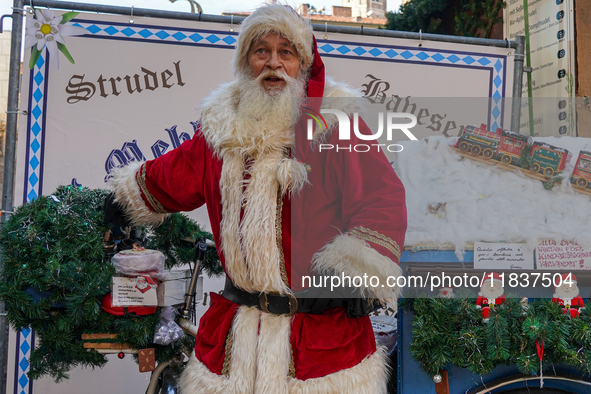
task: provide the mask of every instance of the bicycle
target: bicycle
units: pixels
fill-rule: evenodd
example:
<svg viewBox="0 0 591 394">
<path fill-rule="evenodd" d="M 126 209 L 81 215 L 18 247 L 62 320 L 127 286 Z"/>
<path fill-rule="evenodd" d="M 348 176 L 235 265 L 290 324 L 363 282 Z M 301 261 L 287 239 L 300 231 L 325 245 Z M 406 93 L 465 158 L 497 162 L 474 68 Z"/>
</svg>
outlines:
<svg viewBox="0 0 591 394">
<path fill-rule="evenodd" d="M 192 273 L 190 282 L 181 311 L 181 316 L 179 320 L 179 325 L 187 335 L 191 335 L 196 338 L 197 330 L 196 321 L 193 320 L 194 316 L 195 307 L 194 303 L 196 294 L 197 281 L 202 272 L 202 263 L 208 247 L 215 247 L 215 243 L 211 240 L 199 239 L 191 242 L 195 244 L 196 251 L 195 266 Z M 193 349 L 182 348 L 180 353 L 171 360 L 159 363 L 152 372 L 145 394 L 177 394 L 178 375 L 175 371 L 185 363 L 190 356 Z M 105 354 L 116 353 L 135 354 L 139 351 L 136 349 L 95 349 L 100 353 Z"/>
<path fill-rule="evenodd" d="M 194 304 L 196 293 L 197 282 L 202 270 L 202 263 L 208 247 L 216 247 L 213 241 L 205 239 L 199 239 L 194 241 L 196 252 L 195 264 L 187 293 L 185 295 L 185 300 L 179 321 L 179 325 L 187 335 L 196 336 L 198 328 L 193 320 L 195 308 Z M 177 387 L 178 377 L 172 368 L 174 364 L 181 365 L 185 360 L 189 358 L 193 349 L 183 349 L 181 353 L 172 360 L 158 364 L 156 368 L 153 372 L 147 389 L 145 394 L 177 394 Z"/>
</svg>

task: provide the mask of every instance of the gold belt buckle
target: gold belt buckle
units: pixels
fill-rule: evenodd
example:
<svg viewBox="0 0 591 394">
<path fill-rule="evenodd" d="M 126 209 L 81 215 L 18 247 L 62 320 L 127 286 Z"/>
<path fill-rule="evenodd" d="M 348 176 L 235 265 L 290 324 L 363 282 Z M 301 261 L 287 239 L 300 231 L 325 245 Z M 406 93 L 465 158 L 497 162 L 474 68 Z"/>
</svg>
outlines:
<svg viewBox="0 0 591 394">
<path fill-rule="evenodd" d="M 290 310 L 287 316 L 293 316 L 297 311 L 298 307 L 298 303 L 297 299 L 293 293 L 287 293 L 286 295 L 288 298 L 288 303 Z M 263 312 L 267 313 L 276 314 L 269 310 L 269 302 L 267 298 L 267 293 L 263 292 L 259 296 L 260 307 Z M 268 293 L 274 295 L 280 295 L 282 294 L 276 293 Z"/>
</svg>

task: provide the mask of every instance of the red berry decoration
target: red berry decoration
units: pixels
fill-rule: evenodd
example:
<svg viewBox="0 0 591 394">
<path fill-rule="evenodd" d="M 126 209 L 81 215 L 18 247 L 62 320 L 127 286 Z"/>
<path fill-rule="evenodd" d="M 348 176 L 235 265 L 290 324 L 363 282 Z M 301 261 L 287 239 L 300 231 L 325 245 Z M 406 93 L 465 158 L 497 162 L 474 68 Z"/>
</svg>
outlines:
<svg viewBox="0 0 591 394">
<path fill-rule="evenodd" d="M 121 359 L 123 359 L 125 357 L 125 353 L 123 352 L 119 352 L 118 354 L 118 358 Z"/>
</svg>

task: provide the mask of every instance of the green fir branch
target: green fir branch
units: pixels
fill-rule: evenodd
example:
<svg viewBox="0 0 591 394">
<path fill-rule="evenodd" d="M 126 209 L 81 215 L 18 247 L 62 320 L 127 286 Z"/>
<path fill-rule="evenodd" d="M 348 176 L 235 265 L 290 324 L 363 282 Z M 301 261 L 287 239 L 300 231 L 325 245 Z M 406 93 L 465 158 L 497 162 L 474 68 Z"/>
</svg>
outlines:
<svg viewBox="0 0 591 394">
<path fill-rule="evenodd" d="M 429 376 L 434 376 L 439 370 L 449 364 L 468 369 L 475 374 L 484 375 L 490 372 L 498 365 L 514 364 L 523 374 L 536 374 L 540 372 L 540 360 L 537 353 L 536 341 L 544 344 L 543 359 L 543 369 L 551 368 L 555 365 L 565 365 L 574 367 L 586 375 L 591 375 L 591 312 L 587 308 L 580 311 L 580 317 L 571 318 L 563 313 L 561 306 L 548 299 L 542 299 L 530 301 L 528 308 L 524 310 L 518 298 L 508 297 L 505 303 L 491 312 L 488 322 L 484 323 L 480 310 L 476 308 L 475 299 L 471 298 L 439 299 L 416 299 L 411 302 L 403 302 L 404 308 L 413 311 L 411 354 Z"/>
<path fill-rule="evenodd" d="M 114 269 L 103 252 L 103 236 L 109 228 L 103 221 L 103 207 L 107 191 L 70 186 L 61 186 L 50 197 L 42 196 L 16 209 L 0 230 L 0 250 L 3 263 L 0 280 L 0 298 L 6 303 L 7 319 L 15 330 L 26 328 L 35 329 L 39 344 L 31 353 L 29 378 L 34 379 L 49 375 L 56 381 L 66 379 L 70 370 L 76 366 L 102 367 L 107 359 L 99 353 L 83 348 L 82 333 L 116 333 L 119 342 L 129 343 L 135 349 L 155 347 L 157 361 L 170 360 L 177 356 L 182 345 L 192 349 L 195 339 L 185 338 L 174 344 L 163 346 L 152 344 L 156 324 L 159 320 L 159 312 L 146 316 L 123 317 L 110 315 L 101 309 L 101 300 L 109 292 Z M 144 244 L 162 247 L 168 268 L 179 267 L 195 260 L 195 248 L 181 238 L 202 236 L 211 239 L 211 234 L 202 231 L 194 221 L 180 214 L 174 214 L 164 225 L 156 229 L 144 229 Z M 222 271 L 215 250 L 209 250 L 207 257 L 206 272 L 217 273 Z M 49 292 L 49 298 L 34 299 L 30 294 L 31 289 Z M 60 303 L 65 303 L 65 308 L 56 307 Z"/>
</svg>

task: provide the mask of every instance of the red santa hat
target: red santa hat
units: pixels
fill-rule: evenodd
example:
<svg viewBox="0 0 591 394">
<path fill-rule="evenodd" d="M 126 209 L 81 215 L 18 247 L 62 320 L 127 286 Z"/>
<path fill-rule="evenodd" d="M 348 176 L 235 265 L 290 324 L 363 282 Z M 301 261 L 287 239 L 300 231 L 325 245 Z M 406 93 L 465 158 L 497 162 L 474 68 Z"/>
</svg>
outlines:
<svg viewBox="0 0 591 394">
<path fill-rule="evenodd" d="M 481 284 L 481 287 L 488 283 L 490 286 L 491 284 L 491 275 L 492 277 L 492 282 L 497 281 L 502 284 L 502 280 L 500 274 L 499 274 L 495 272 L 490 272 L 492 273 L 485 273 L 483 280 Z"/>
<path fill-rule="evenodd" d="M 140 281 L 140 278 L 143 278 L 147 284 L 151 285 L 152 286 L 156 285 L 156 283 L 152 277 L 145 275 L 141 275 L 137 277 L 137 280 Z"/>
<path fill-rule="evenodd" d="M 571 273 L 564 273 L 559 276 L 561 277 L 560 281 L 556 281 L 554 287 L 555 291 L 560 286 L 564 284 L 573 285 L 577 285 L 577 279 L 575 275 Z"/>
<path fill-rule="evenodd" d="M 301 60 L 302 70 L 308 70 L 312 64 L 313 58 L 313 30 L 311 24 L 300 17 L 292 7 L 286 5 L 276 4 L 266 4 L 257 9 L 242 22 L 234 57 L 232 61 L 232 67 L 235 74 L 247 74 L 249 69 L 248 64 L 248 51 L 252 43 L 259 38 L 271 32 L 277 33 L 286 38 L 295 47 Z"/>
</svg>

